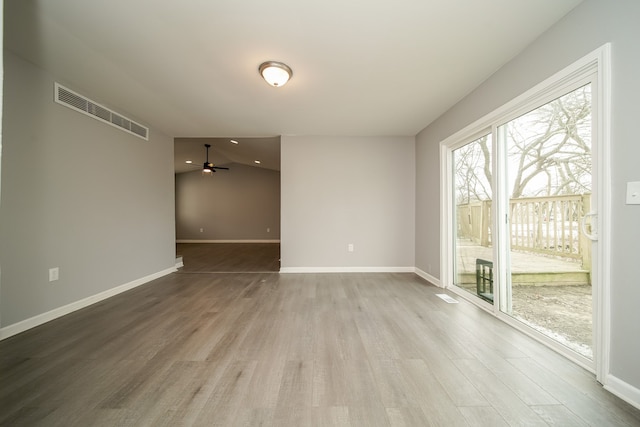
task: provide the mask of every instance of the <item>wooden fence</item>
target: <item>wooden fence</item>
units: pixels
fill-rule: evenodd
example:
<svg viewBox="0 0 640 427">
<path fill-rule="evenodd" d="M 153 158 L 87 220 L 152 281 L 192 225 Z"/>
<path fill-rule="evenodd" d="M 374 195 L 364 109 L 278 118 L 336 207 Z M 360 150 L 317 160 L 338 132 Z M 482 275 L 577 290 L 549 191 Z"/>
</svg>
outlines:
<svg viewBox="0 0 640 427">
<path fill-rule="evenodd" d="M 562 196 L 510 199 L 510 241 L 511 249 L 557 256 L 581 260 L 583 266 L 589 266 L 591 262 L 591 243 L 580 231 L 580 220 L 590 209 L 590 194 Z M 457 205 L 457 234 L 459 238 L 466 238 L 481 246 L 491 246 L 491 200 Z"/>
</svg>

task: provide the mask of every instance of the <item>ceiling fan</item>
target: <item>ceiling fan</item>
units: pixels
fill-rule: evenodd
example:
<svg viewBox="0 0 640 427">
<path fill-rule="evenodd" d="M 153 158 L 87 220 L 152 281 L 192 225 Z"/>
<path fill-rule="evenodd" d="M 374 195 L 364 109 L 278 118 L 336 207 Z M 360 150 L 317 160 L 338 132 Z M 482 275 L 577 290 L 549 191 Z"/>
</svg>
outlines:
<svg viewBox="0 0 640 427">
<path fill-rule="evenodd" d="M 214 164 L 209 162 L 209 148 L 212 146 L 209 144 L 204 144 L 206 148 L 206 161 L 203 165 L 203 169 L 202 170 L 203 174 L 207 174 L 216 172 L 216 169 L 226 170 L 230 170 L 229 169 L 228 167 L 224 167 L 214 166 Z"/>
</svg>

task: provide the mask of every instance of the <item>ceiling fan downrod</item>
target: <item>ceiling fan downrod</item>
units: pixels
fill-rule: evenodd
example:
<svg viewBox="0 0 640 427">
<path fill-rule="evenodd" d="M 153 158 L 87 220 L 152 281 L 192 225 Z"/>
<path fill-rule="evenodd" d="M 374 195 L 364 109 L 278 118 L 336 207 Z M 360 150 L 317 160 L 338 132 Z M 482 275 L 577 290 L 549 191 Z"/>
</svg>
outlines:
<svg viewBox="0 0 640 427">
<path fill-rule="evenodd" d="M 208 173 L 214 172 L 213 167 L 212 169 L 213 165 L 209 162 L 208 154 L 209 156 L 209 148 L 212 146 L 209 144 L 205 144 L 206 150 L 206 161 L 203 166 L 203 172 Z"/>
</svg>

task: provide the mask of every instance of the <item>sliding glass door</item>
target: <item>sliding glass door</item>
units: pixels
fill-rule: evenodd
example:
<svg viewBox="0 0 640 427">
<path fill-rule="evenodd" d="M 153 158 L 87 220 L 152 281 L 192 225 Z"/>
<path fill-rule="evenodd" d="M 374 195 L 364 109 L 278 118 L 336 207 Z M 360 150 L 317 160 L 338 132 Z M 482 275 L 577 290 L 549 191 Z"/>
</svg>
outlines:
<svg viewBox="0 0 640 427">
<path fill-rule="evenodd" d="M 494 311 L 504 314 L 589 360 L 593 359 L 593 330 L 591 256 L 593 243 L 581 230 L 581 222 L 594 202 L 592 179 L 592 84 L 586 79 L 567 88 L 558 96 L 504 122 L 499 122 L 468 140 L 457 143 L 450 150 L 451 215 L 452 281 L 456 288 L 482 305 L 492 305 Z"/>
<path fill-rule="evenodd" d="M 461 289 L 486 301 L 493 303 L 493 250 L 491 230 L 491 212 L 493 194 L 492 187 L 492 135 L 488 133 L 452 151 L 453 189 L 453 228 L 454 236 L 453 243 L 455 264 L 454 265 L 454 284 Z"/>
<path fill-rule="evenodd" d="M 498 127 L 498 144 L 504 151 L 505 188 L 504 203 L 508 220 L 502 245 L 508 250 L 506 283 L 502 288 L 506 295 L 500 310 L 589 359 L 593 357 L 592 332 L 591 241 L 580 231 L 580 221 L 590 210 L 592 194 L 592 127 L 591 84 L 585 84 Z"/>
</svg>

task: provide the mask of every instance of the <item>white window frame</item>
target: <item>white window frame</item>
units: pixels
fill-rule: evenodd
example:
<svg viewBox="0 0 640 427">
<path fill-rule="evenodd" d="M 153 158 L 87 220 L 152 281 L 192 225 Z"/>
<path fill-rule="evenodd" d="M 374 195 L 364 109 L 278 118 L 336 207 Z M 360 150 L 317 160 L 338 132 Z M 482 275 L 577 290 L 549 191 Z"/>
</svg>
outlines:
<svg viewBox="0 0 640 427">
<path fill-rule="evenodd" d="M 599 48 L 502 106 L 440 142 L 441 186 L 440 190 L 441 224 L 441 286 L 447 288 L 524 332 L 596 374 L 596 379 L 605 386 L 610 364 L 610 232 L 611 228 L 610 169 L 610 137 L 611 47 L 608 43 Z M 453 237 L 452 151 L 487 133 L 492 133 L 494 155 L 498 155 L 497 127 L 552 100 L 569 92 L 584 80 L 592 82 L 593 103 L 592 108 L 594 144 L 592 150 L 596 173 L 593 177 L 597 198 L 595 209 L 598 214 L 594 221 L 598 235 L 598 248 L 593 265 L 592 276 L 597 284 L 593 299 L 594 333 L 594 352 L 593 361 L 587 360 L 554 341 L 514 320 L 500 311 L 499 298 L 493 305 L 462 291 L 453 285 Z M 497 188 L 498 168 L 494 160 L 493 186 L 495 199 L 501 189 Z M 498 203 L 493 222 L 507 209 Z M 495 259 L 505 259 L 505 255 L 494 253 Z M 494 222 L 494 230 L 498 230 Z"/>
</svg>

